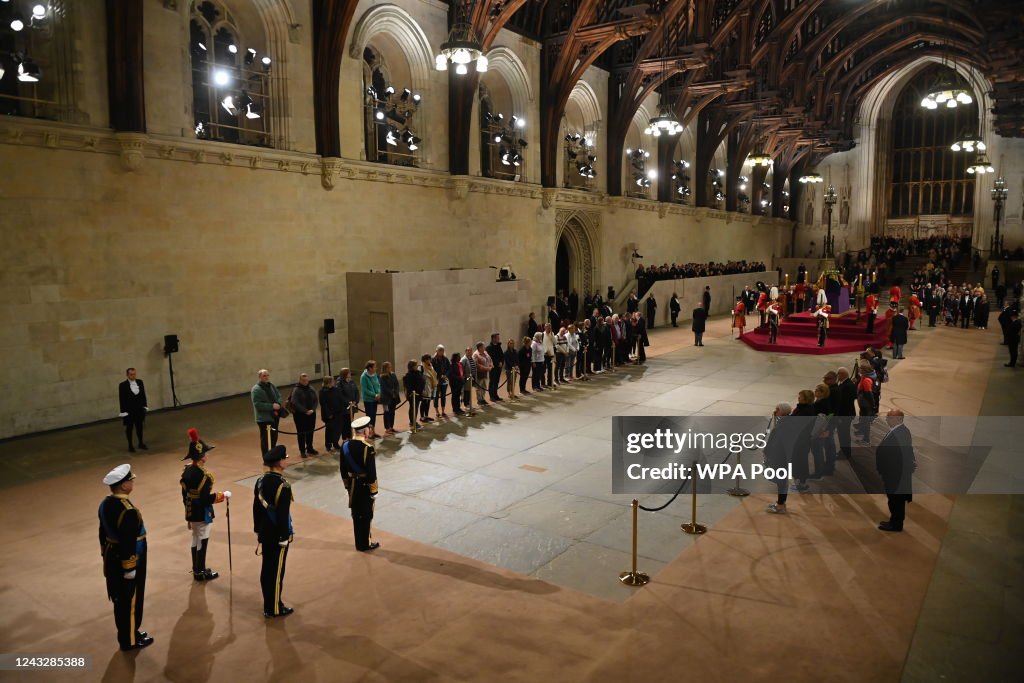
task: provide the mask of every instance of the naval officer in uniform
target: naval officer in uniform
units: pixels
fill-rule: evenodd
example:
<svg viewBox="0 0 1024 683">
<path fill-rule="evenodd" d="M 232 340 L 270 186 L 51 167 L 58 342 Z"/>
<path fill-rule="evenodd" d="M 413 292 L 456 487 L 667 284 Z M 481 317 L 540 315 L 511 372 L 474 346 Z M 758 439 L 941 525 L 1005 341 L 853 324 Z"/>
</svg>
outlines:
<svg viewBox="0 0 1024 683">
<path fill-rule="evenodd" d="M 375 451 L 365 437 L 370 421 L 367 416 L 354 421 L 352 426 L 357 436 L 343 445 L 340 466 L 340 473 L 348 493 L 353 525 L 356 549 L 363 552 L 375 550 L 380 547 L 380 543 L 372 541 L 371 528 L 375 500 L 378 490 L 375 462 Z"/>
<path fill-rule="evenodd" d="M 289 483 L 283 477 L 287 454 L 285 445 L 276 445 L 263 455 L 265 471 L 255 484 L 253 509 L 254 531 L 258 536 L 262 554 L 261 586 L 263 595 L 263 615 L 268 618 L 286 616 L 294 612 L 293 608 L 284 605 L 281 598 L 288 548 L 294 536 L 290 507 L 293 500 L 293 494 Z"/>
<path fill-rule="evenodd" d="M 184 467 L 180 480 L 186 520 L 192 535 L 191 546 L 193 578 L 197 581 L 209 581 L 218 578 L 219 573 L 207 567 L 206 556 L 211 525 L 214 518 L 213 504 L 222 502 L 231 495 L 229 491 L 217 492 L 213 490 L 214 479 L 213 474 L 206 470 L 205 466 L 209 452 L 215 448 L 200 440 L 197 429 L 193 427 L 188 430 L 190 440 L 188 452 L 182 460 L 191 460 L 190 464 Z"/>
<path fill-rule="evenodd" d="M 110 489 L 110 494 L 99 505 L 99 536 L 108 596 L 113 603 L 118 642 L 122 650 L 137 650 L 151 645 L 155 640 L 140 628 L 143 616 L 147 554 L 146 531 L 140 511 L 129 500 L 135 477 L 129 464 L 122 464 L 110 471 L 102 480 Z"/>
</svg>

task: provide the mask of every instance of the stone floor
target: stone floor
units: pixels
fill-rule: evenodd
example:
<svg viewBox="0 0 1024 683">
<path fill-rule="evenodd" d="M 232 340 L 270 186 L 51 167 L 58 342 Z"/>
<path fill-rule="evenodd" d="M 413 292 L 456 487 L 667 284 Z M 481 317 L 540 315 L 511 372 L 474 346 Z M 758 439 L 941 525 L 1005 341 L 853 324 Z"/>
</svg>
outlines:
<svg viewBox="0 0 1024 683">
<path fill-rule="evenodd" d="M 611 415 L 767 415 L 777 401 L 795 402 L 797 391 L 814 386 L 826 370 L 853 363 L 848 356 L 764 355 L 730 338 L 725 320 L 714 320 L 700 349 L 685 330 L 654 330 L 649 362 L 483 410 L 477 417 L 444 423 L 382 442 L 378 450 L 379 495 L 374 523 L 389 548 L 393 536 L 434 547 L 443 557 L 464 558 L 616 605 L 651 589 L 624 588 L 614 577 L 630 565 L 630 496 L 611 493 Z M 1011 663 L 1020 663 L 1018 643 L 1023 642 L 1021 574 L 1022 506 L 1020 496 L 963 496 L 937 505 L 926 549 L 920 593 L 907 596 L 919 616 L 905 615 L 913 637 L 893 644 L 892 661 L 904 661 L 902 680 L 1002 680 Z M 886 387 L 882 403 L 919 415 L 1024 415 L 1024 396 L 1019 378 L 1003 367 L 994 333 L 938 328 L 912 332 L 906 360 L 889 362 L 893 381 Z M 154 414 L 148 422 L 150 451 L 130 458 L 140 475 L 140 495 L 147 496 L 146 469 L 168 470 L 189 425 L 198 424 L 205 439 L 223 447 L 213 455 L 218 484 L 244 493 L 259 470 L 250 410 L 244 397 Z M 0 443 L 0 482 L 16 496 L 60 490 L 62 480 L 100 475 L 113 465 L 126 460 L 117 424 L 106 423 Z M 721 539 L 755 525 L 751 516 L 766 497 L 699 496 L 697 518 L 711 530 L 699 539 L 680 533 L 679 525 L 690 518 L 689 500 L 683 497 L 659 513 L 640 513 L 639 566 L 657 582 L 675 585 L 680 570 L 706 572 L 692 566 L 714 548 L 716 529 L 724 519 Z M 324 455 L 289 466 L 297 503 L 337 519 L 343 531 L 348 513 L 337 472 L 337 456 Z M 858 504 L 855 497 L 801 496 L 809 507 L 800 528 L 818 543 L 829 537 L 812 520 Z M 838 681 L 859 670 L 871 679 L 874 662 L 853 663 L 854 670 L 835 673 Z M 791 672 L 790 678 L 820 680 L 829 669 Z M 646 496 L 640 504 L 652 506 L 665 502 L 667 496 Z M 411 679 L 431 678 L 413 666 Z M 947 391 L 950 376 L 958 381 L 958 391 Z M 669 565 L 675 568 L 663 582 L 660 576 Z M 705 549 L 692 555 L 686 551 L 697 544 Z"/>
</svg>

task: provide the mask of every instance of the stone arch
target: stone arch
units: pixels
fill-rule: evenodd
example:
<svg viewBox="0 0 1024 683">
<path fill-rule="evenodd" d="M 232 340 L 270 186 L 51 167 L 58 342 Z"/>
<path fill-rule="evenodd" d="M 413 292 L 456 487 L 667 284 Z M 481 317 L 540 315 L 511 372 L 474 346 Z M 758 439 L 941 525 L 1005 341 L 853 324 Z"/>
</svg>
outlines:
<svg viewBox="0 0 1024 683">
<path fill-rule="evenodd" d="M 371 8 L 360 18 L 355 27 L 349 43 L 349 53 L 352 58 L 362 60 L 363 50 L 375 35 L 383 33 L 389 35 L 401 49 L 408 64 L 413 87 L 420 90 L 426 90 L 429 85 L 429 76 L 434 60 L 429 41 L 424 32 L 414 19 L 406 10 L 391 4 L 382 4 Z"/>
<path fill-rule="evenodd" d="M 520 115 L 526 115 L 529 111 L 529 105 L 534 99 L 534 92 L 525 67 L 519 57 L 510 49 L 506 47 L 496 47 L 486 54 L 489 62 L 488 69 L 500 75 L 508 87 L 512 97 L 512 103 L 516 113 Z"/>
<path fill-rule="evenodd" d="M 560 242 L 564 239 L 568 249 L 571 276 L 569 285 L 576 289 L 582 298 L 584 294 L 594 290 L 596 279 L 596 256 L 599 247 L 598 239 L 600 219 L 598 214 L 578 210 L 560 209 L 556 211 L 556 227 L 552 249 L 552 264 Z"/>
<path fill-rule="evenodd" d="M 580 80 L 576 84 L 570 94 L 568 101 L 576 104 L 582 112 L 585 127 L 596 126 L 602 121 L 601 108 L 597 97 L 592 87 L 584 81 Z"/>
<path fill-rule="evenodd" d="M 883 231 L 888 214 L 886 203 L 886 188 L 889 181 L 889 168 L 884 157 L 891 148 L 891 119 L 897 99 L 908 83 L 923 69 L 931 64 L 944 62 L 940 56 L 926 55 L 903 66 L 879 81 L 864 96 L 858 109 L 858 131 L 859 163 L 853 165 L 857 170 L 857 177 L 852 179 L 852 185 L 871 189 L 853 195 L 848 211 L 851 224 L 862 226 L 865 233 L 858 237 L 865 244 L 872 234 L 879 234 Z M 999 157 L 999 137 L 993 133 L 994 116 L 990 113 L 994 105 L 990 94 L 992 86 L 980 71 L 972 65 L 954 61 L 945 61 L 945 65 L 960 74 L 969 84 L 978 105 L 980 117 L 979 123 L 989 147 L 987 153 L 991 160 Z M 973 240 L 975 245 L 984 248 L 988 243 L 988 233 L 983 234 L 982 226 L 990 227 L 993 222 L 991 202 L 985 200 L 989 195 L 994 174 L 986 174 L 975 179 Z"/>
</svg>

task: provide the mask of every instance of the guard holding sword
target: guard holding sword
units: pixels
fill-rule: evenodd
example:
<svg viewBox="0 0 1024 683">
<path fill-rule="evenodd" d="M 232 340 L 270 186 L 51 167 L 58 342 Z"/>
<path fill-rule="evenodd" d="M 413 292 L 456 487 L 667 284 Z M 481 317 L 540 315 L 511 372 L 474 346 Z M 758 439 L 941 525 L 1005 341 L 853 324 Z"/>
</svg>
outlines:
<svg viewBox="0 0 1024 683">
<path fill-rule="evenodd" d="M 374 448 L 365 439 L 366 430 L 370 423 L 369 417 L 363 417 L 352 422 L 357 436 L 343 445 L 340 466 L 340 473 L 349 497 L 356 549 L 362 552 L 371 551 L 380 547 L 380 543 L 372 541 L 371 528 L 375 500 L 378 492 Z"/>
<path fill-rule="evenodd" d="M 195 581 L 209 581 L 218 578 L 219 573 L 207 567 L 206 557 L 211 525 L 214 518 L 213 504 L 224 502 L 230 495 L 230 491 L 218 492 L 213 491 L 214 476 L 204 468 L 209 454 L 213 447 L 200 440 L 198 430 L 193 427 L 187 431 L 190 440 L 188 452 L 182 460 L 192 460 L 184 469 L 180 479 L 186 520 L 192 535 L 191 549 L 193 577 Z"/>
</svg>

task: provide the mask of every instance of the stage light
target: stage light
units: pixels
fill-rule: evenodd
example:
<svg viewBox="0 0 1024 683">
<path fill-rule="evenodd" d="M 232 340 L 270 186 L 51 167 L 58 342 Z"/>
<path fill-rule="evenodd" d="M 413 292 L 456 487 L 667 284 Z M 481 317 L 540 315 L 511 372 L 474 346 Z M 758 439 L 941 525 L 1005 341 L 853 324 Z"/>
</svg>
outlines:
<svg viewBox="0 0 1024 683">
<path fill-rule="evenodd" d="M 653 180 L 657 178 L 657 171 L 653 169 L 647 171 L 647 178 Z"/>
<path fill-rule="evenodd" d="M 516 153 L 512 156 L 512 159 L 513 165 L 517 167 L 521 165 L 522 161 L 522 158 L 520 154 Z"/>
<path fill-rule="evenodd" d="M 204 43 L 200 41 L 197 41 L 197 47 L 204 52 L 208 51 Z"/>
<path fill-rule="evenodd" d="M 231 82 L 231 78 L 228 72 L 222 69 L 216 69 L 213 74 L 213 79 L 216 86 L 222 87 L 227 86 Z"/>
<path fill-rule="evenodd" d="M 30 58 L 26 58 L 19 64 L 18 71 L 18 80 L 21 82 L 38 82 L 41 77 L 41 70 Z"/>
<path fill-rule="evenodd" d="M 42 19 L 46 16 L 47 10 L 45 6 L 41 4 L 36 4 L 32 9 L 32 17 L 35 19 Z"/>
<path fill-rule="evenodd" d="M 501 141 L 501 136 L 496 134 L 494 137 L 494 142 L 496 143 L 500 143 Z"/>
<path fill-rule="evenodd" d="M 393 86 L 389 85 L 384 89 L 385 98 L 389 98 L 391 96 L 395 93 L 395 89 Z"/>
<path fill-rule="evenodd" d="M 520 138 L 519 140 L 518 138 L 518 145 L 522 148 L 526 148 L 527 146 L 527 141 L 524 141 L 526 140 Z"/>
<path fill-rule="evenodd" d="M 374 116 L 377 121 L 383 121 L 385 117 L 385 112 L 380 108 L 376 108 L 374 114 Z"/>
<path fill-rule="evenodd" d="M 25 24 L 21 18 L 16 14 L 10 23 L 10 27 L 13 31 L 18 32 L 24 29 Z"/>
<path fill-rule="evenodd" d="M 526 124 L 525 119 L 519 117 L 513 116 L 513 123 L 516 127 L 520 128 L 524 128 Z"/>
<path fill-rule="evenodd" d="M 228 95 L 221 100 L 221 105 L 231 116 L 237 115 L 238 111 L 232 95 Z"/>
<path fill-rule="evenodd" d="M 252 65 L 254 62 L 257 55 L 257 51 L 252 48 L 248 48 L 245 53 L 244 62 L 247 65 Z"/>
<path fill-rule="evenodd" d="M 386 136 L 386 140 L 387 144 L 393 146 L 397 146 L 397 139 L 395 135 L 394 129 L 389 128 Z"/>
<path fill-rule="evenodd" d="M 257 106 L 250 96 L 244 91 L 242 91 L 242 96 L 239 103 L 239 108 L 245 109 L 245 117 L 248 119 L 257 119 L 261 117 Z"/>
<path fill-rule="evenodd" d="M 420 94 L 419 93 L 415 93 L 412 97 L 414 103 L 418 104 L 420 103 L 422 98 Z"/>
<path fill-rule="evenodd" d="M 236 45 L 232 43 L 228 45 L 228 49 L 229 53 L 233 54 L 237 54 L 238 49 Z"/>
<path fill-rule="evenodd" d="M 272 61 L 270 57 L 268 56 L 264 56 L 261 61 L 265 69 L 269 69 L 271 65 Z"/>
<path fill-rule="evenodd" d="M 418 147 L 421 141 L 422 140 L 407 129 L 402 135 L 402 139 L 410 151 L 415 151 Z"/>
<path fill-rule="evenodd" d="M 411 96 L 411 92 L 408 88 L 404 88 L 402 94 L 399 99 L 403 102 L 407 102 L 410 96 Z"/>
</svg>

